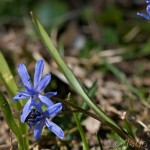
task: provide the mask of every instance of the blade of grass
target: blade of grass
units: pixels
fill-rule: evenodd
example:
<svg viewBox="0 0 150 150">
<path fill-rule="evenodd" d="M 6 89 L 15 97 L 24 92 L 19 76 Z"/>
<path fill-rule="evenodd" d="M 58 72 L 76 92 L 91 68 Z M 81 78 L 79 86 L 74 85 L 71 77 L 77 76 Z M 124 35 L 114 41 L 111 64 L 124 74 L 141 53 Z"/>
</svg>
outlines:
<svg viewBox="0 0 150 150">
<path fill-rule="evenodd" d="M 12 74 L 6 61 L 2 53 L 0 51 L 0 79 L 5 86 L 7 91 L 11 98 L 15 95 L 16 95 L 18 88 Z M 20 101 L 16 102 L 13 102 L 12 98 L 10 101 L 9 99 L 9 102 L 12 108 L 17 111 L 18 110 L 22 107 Z M 20 121 L 20 120 L 16 123 L 18 123 L 21 130 L 22 134 L 26 135 L 27 133 L 27 126 L 26 124 L 22 124 Z M 26 137 L 25 136 L 24 140 L 26 147 L 27 150 L 29 145 L 28 141 L 28 138 Z"/>
<path fill-rule="evenodd" d="M 78 129 L 81 136 L 81 137 L 83 144 L 83 150 L 89 150 L 89 146 L 87 142 L 86 137 L 83 130 L 81 123 L 78 116 L 78 113 L 73 113 L 73 116 L 76 123 Z M 71 94 L 69 93 L 67 97 L 67 101 L 71 101 Z M 68 109 L 72 111 L 73 111 L 73 106 L 72 108 L 69 104 L 68 107 Z"/>
<path fill-rule="evenodd" d="M 97 79 L 93 84 L 87 91 L 88 95 L 90 99 L 93 99 L 98 88 L 97 85 Z M 88 107 L 87 103 L 86 103 L 83 101 L 81 108 L 86 109 Z M 80 121 L 83 115 L 82 113 L 79 113 L 78 118 L 79 116 L 79 119 Z"/>
<path fill-rule="evenodd" d="M 26 146 L 24 144 L 24 140 L 22 136 L 21 130 L 20 129 L 17 125 L 13 117 L 12 112 L 10 108 L 9 104 L 3 95 L 0 93 L 0 106 L 3 113 L 5 119 L 9 127 L 14 133 L 16 136 L 18 143 L 18 149 L 21 150 L 26 150 Z"/>
<path fill-rule="evenodd" d="M 4 57 L 2 53 L 0 51 L 0 79 L 3 83 L 5 86 L 7 91 L 11 98 L 16 94 L 18 89 L 12 74 Z M 13 100 L 10 100 L 9 102 L 13 108 L 16 108 L 14 109 L 18 110 L 22 107 L 21 106 L 20 102 L 14 103 Z"/>
<path fill-rule="evenodd" d="M 99 145 L 100 146 L 100 150 L 103 150 L 103 147 L 99 136 L 98 133 L 96 134 Z"/>
<path fill-rule="evenodd" d="M 99 108 L 93 103 L 87 95 L 86 93 L 79 82 L 74 75 L 70 69 L 64 61 L 58 52 L 56 48 L 46 32 L 42 26 L 33 13 L 31 13 L 33 21 L 34 24 L 37 30 L 42 41 L 46 47 L 48 51 L 56 62 L 57 64 L 60 68 L 69 82 L 70 84 L 75 90 L 83 99 L 99 116 L 100 117 L 104 118 L 103 119 L 117 127 L 119 129 L 121 128 L 110 118 Z"/>
<path fill-rule="evenodd" d="M 89 146 L 87 142 L 85 134 L 81 125 L 81 123 L 78 117 L 78 113 L 73 113 L 74 118 L 76 123 L 81 136 L 83 143 L 83 150 L 89 150 Z"/>
<path fill-rule="evenodd" d="M 132 127 L 129 122 L 127 118 L 126 112 L 125 111 L 121 117 L 122 121 L 123 119 L 124 125 L 124 126 L 127 131 L 130 135 L 131 137 L 135 138 L 134 132 L 132 131 Z"/>
<path fill-rule="evenodd" d="M 87 95 L 86 93 L 79 82 L 74 75 L 70 69 L 64 61 L 58 52 L 56 48 L 46 32 L 41 24 L 37 19 L 33 13 L 31 13 L 33 22 L 36 28 L 43 43 L 46 47 L 48 51 L 56 62 L 57 64 L 60 68 L 69 82 L 70 84 L 74 89 L 91 108 L 97 115 L 110 125 L 113 130 L 115 130 L 118 135 L 123 135 L 120 137 L 127 137 L 124 139 L 131 139 L 131 141 L 135 141 L 129 136 L 127 132 L 126 132 L 114 122 L 111 118 L 107 116 L 105 112 L 96 106 L 90 99 Z M 135 146 L 137 146 L 138 145 L 134 142 Z"/>
</svg>

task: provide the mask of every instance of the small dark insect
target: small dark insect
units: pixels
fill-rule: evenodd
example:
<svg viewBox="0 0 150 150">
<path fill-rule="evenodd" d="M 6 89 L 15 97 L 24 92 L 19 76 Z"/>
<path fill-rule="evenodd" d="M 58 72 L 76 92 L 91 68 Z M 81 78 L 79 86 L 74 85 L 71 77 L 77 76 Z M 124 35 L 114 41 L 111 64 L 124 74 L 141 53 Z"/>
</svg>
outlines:
<svg viewBox="0 0 150 150">
<path fill-rule="evenodd" d="M 27 116 L 25 121 L 29 126 L 31 129 L 33 125 L 34 126 L 36 123 L 36 119 L 39 115 L 40 117 L 40 113 L 35 109 L 32 109 L 28 116 Z"/>
</svg>

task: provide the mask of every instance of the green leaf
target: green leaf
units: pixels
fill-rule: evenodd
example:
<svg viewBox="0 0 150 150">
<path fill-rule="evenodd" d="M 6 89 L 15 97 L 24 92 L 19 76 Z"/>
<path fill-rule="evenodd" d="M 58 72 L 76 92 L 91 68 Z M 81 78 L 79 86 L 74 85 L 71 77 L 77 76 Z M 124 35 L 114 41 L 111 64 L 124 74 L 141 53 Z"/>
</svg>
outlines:
<svg viewBox="0 0 150 150">
<path fill-rule="evenodd" d="M 18 141 L 18 146 L 19 150 L 26 150 L 26 146 L 24 144 L 24 140 L 20 129 L 17 125 L 13 117 L 11 109 L 8 102 L 7 101 L 4 96 L 0 93 L 0 106 L 3 113 L 5 119 L 9 127 L 14 133 L 15 134 Z"/>
<path fill-rule="evenodd" d="M 33 13 L 31 13 L 33 21 L 34 24 L 36 28 L 43 43 L 52 57 L 60 68 L 69 82 L 70 84 L 74 89 L 83 99 L 96 114 L 101 118 L 114 130 L 124 139 L 128 139 L 130 143 L 131 142 L 133 142 L 135 144 L 135 148 L 137 146 L 136 142 L 133 138 L 129 136 L 127 132 L 126 132 L 120 127 L 110 118 L 107 116 L 105 112 L 104 112 L 93 103 L 88 96 L 77 79 L 76 78 L 70 69 L 64 61 L 58 52 L 56 48 L 46 32 L 41 24 L 37 19 Z"/>
<path fill-rule="evenodd" d="M 83 150 L 89 150 L 89 146 L 84 132 L 80 121 L 79 118 L 78 113 L 73 113 L 73 116 L 77 126 L 82 139 L 83 145 Z M 70 101 L 71 101 L 71 94 L 69 93 L 67 97 L 67 100 Z M 67 108 L 70 110 L 75 110 L 70 106 Z"/>
<path fill-rule="evenodd" d="M 11 97 L 11 98 L 16 94 L 18 89 L 12 74 L 4 57 L 2 53 L 0 51 L 0 78 L 1 80 L 4 84 L 8 92 Z M 12 102 L 13 101 L 9 102 L 12 103 Z"/>
<path fill-rule="evenodd" d="M 36 28 L 44 45 L 45 45 L 48 51 L 62 71 L 69 82 L 70 84 L 74 89 L 83 99 L 93 110 L 94 111 L 101 117 L 106 121 L 120 129 L 121 128 L 99 108 L 93 103 L 87 95 L 86 93 L 79 82 L 74 75 L 70 69 L 64 61 L 58 52 L 56 48 L 46 32 L 40 23 L 33 14 L 31 14 L 32 16 L 33 21 Z"/>
<path fill-rule="evenodd" d="M 15 96 L 17 92 L 18 88 L 12 74 L 6 61 L 2 53 L 0 51 L 0 79 L 3 83 L 5 86 L 7 91 L 11 98 Z M 11 108 L 12 108 L 17 111 L 18 110 L 22 107 L 20 101 L 16 102 L 15 102 L 11 99 L 10 98 L 9 102 L 11 106 Z M 22 124 L 19 120 L 18 123 L 21 130 L 22 134 L 27 134 L 27 128 L 26 124 Z M 28 149 L 28 139 L 26 138 L 24 138 L 24 142 L 26 143 L 26 149 Z"/>
<path fill-rule="evenodd" d="M 87 91 L 88 95 L 90 98 L 91 99 L 93 99 L 95 95 L 98 88 L 97 85 L 97 79 L 93 84 Z M 85 104 L 84 100 L 81 107 L 84 109 L 86 109 L 88 106 L 86 102 Z M 83 113 L 79 113 L 78 118 L 79 116 L 79 119 L 80 121 L 83 115 Z"/>
</svg>

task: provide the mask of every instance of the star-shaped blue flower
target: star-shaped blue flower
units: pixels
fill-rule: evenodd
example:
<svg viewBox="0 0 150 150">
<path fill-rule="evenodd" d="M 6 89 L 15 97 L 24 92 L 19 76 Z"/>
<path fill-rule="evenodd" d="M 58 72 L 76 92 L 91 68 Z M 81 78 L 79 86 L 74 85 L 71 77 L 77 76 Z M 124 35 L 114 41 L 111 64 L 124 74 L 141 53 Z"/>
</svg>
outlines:
<svg viewBox="0 0 150 150">
<path fill-rule="evenodd" d="M 24 88 L 25 86 L 25 90 L 19 92 L 13 99 L 15 101 L 19 101 L 17 100 L 24 99 L 29 98 L 29 99 L 25 105 L 22 112 L 21 118 L 21 122 L 24 122 L 26 118 L 30 112 L 32 108 L 37 106 L 37 104 L 40 104 L 41 106 L 44 104 L 48 107 L 52 106 L 54 104 L 48 97 L 56 96 L 57 92 L 50 92 L 46 93 L 43 95 L 41 94 L 49 83 L 51 79 L 51 75 L 50 74 L 46 74 L 43 78 L 42 75 L 44 67 L 44 63 L 43 60 L 38 60 L 40 61 L 37 61 L 35 68 L 34 80 L 34 84 L 32 84 L 31 79 L 24 64 L 19 64 L 18 69 L 19 77 L 20 75 Z"/>
<path fill-rule="evenodd" d="M 147 7 L 146 8 L 147 14 L 137 12 L 137 16 L 138 15 L 145 18 L 145 19 L 150 20 L 150 1 L 148 0 L 145 2 L 147 3 Z"/>
<path fill-rule="evenodd" d="M 30 127 L 30 128 L 34 127 L 34 136 L 36 140 L 39 140 L 41 136 L 42 130 L 45 124 L 49 130 L 50 130 L 60 138 L 64 138 L 64 133 L 60 127 L 51 121 L 49 120 L 51 119 L 57 115 L 61 110 L 62 108 L 62 104 L 60 103 L 56 103 L 58 104 L 55 104 L 50 107 L 45 111 L 43 112 L 40 106 L 39 105 L 35 108 L 37 109 L 32 109 L 30 113 L 27 117 L 26 121 Z"/>
</svg>

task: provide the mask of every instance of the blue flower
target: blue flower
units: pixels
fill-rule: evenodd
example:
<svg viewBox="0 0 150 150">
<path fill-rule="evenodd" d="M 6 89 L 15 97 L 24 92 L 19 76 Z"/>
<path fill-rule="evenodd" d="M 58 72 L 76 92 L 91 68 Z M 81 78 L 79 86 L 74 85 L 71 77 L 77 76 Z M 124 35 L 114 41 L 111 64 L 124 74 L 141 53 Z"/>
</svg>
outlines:
<svg viewBox="0 0 150 150">
<path fill-rule="evenodd" d="M 137 16 L 138 15 L 145 18 L 145 19 L 150 20 L 150 1 L 148 0 L 145 2 L 147 3 L 147 7 L 146 8 L 147 14 L 137 12 Z"/>
<path fill-rule="evenodd" d="M 46 74 L 43 78 L 42 75 L 44 67 L 44 63 L 43 60 L 38 60 L 36 64 L 34 76 L 34 84 L 32 84 L 31 79 L 24 64 L 19 64 L 18 68 L 18 72 L 21 78 L 23 85 L 25 88 L 25 90 L 19 92 L 13 99 L 15 101 L 19 101 L 17 100 L 24 99 L 29 98 L 29 99 L 25 105 L 22 112 L 21 118 L 21 122 L 24 122 L 26 118 L 30 112 L 32 108 L 37 106 L 39 104 L 42 106 L 44 104 L 49 107 L 53 105 L 54 104 L 48 97 L 56 96 L 57 92 L 49 92 L 44 94 L 41 94 L 49 83 L 51 79 L 51 75 L 50 74 Z"/>
<path fill-rule="evenodd" d="M 58 104 L 55 104 L 50 107 L 45 111 L 43 112 L 40 106 L 39 105 L 35 108 L 37 109 L 32 109 L 28 116 L 27 115 L 26 121 L 30 127 L 30 128 L 34 127 L 34 136 L 36 140 L 39 140 L 41 136 L 42 130 L 44 126 L 45 125 L 47 125 L 45 126 L 60 138 L 64 138 L 64 133 L 61 128 L 50 120 L 51 119 L 57 115 L 61 110 L 62 108 L 62 104 L 60 103 L 56 103 Z"/>
</svg>

